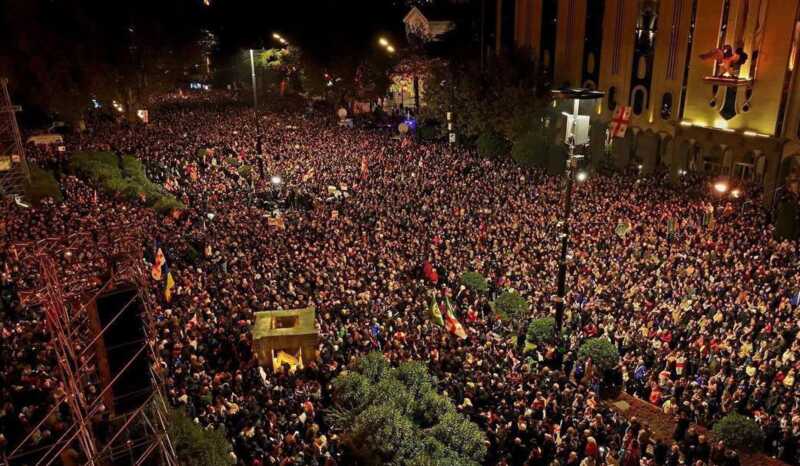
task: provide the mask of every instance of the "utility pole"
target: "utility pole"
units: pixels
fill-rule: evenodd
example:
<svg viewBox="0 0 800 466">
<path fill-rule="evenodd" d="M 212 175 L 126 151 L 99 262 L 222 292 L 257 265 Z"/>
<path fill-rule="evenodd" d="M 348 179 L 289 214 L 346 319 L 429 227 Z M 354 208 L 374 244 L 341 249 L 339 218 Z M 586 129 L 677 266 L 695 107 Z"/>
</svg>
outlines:
<svg viewBox="0 0 800 466">
<path fill-rule="evenodd" d="M 258 104 L 255 69 L 254 58 L 254 50 L 250 49 L 251 74 L 253 91 L 253 98 L 254 112 L 257 112 Z"/>
</svg>

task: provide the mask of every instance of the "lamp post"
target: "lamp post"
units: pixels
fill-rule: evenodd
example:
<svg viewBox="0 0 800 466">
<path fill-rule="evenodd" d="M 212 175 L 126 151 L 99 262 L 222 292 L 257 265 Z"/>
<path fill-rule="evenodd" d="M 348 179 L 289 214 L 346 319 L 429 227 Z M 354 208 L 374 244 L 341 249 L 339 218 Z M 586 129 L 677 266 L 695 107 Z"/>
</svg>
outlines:
<svg viewBox="0 0 800 466">
<path fill-rule="evenodd" d="M 258 102 L 256 84 L 256 79 L 254 59 L 254 49 L 249 50 L 250 57 L 251 71 L 251 75 L 253 91 L 253 98 L 254 112 L 257 112 Z"/>
<path fill-rule="evenodd" d="M 572 197 L 574 177 L 583 182 L 587 176 L 585 172 L 579 172 L 575 176 L 578 160 L 584 156 L 575 153 L 575 149 L 588 143 L 588 116 L 580 117 L 580 101 L 585 100 L 594 100 L 604 97 L 604 92 L 586 89 L 564 89 L 553 91 L 554 98 L 572 99 L 574 103 L 572 115 L 567 115 L 567 129 L 565 137 L 568 153 L 565 173 L 566 177 L 563 209 L 560 224 L 561 230 L 560 234 L 561 238 L 558 275 L 557 280 L 557 294 L 554 298 L 556 309 L 555 321 L 556 325 L 556 339 L 559 340 L 562 332 L 565 303 L 568 248 L 570 232 L 569 223 L 572 207 Z M 579 120 L 584 127 L 578 128 Z"/>
</svg>

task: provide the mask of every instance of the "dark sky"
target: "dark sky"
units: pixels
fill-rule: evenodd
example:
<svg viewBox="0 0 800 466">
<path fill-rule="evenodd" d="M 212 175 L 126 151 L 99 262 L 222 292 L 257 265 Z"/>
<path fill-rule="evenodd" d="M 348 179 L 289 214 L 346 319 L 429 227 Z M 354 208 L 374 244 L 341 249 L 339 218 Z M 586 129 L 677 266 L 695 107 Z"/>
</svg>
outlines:
<svg viewBox="0 0 800 466">
<path fill-rule="evenodd" d="M 237 49 L 274 46 L 271 36 L 273 31 L 278 31 L 294 44 L 324 63 L 343 54 L 363 54 L 373 47 L 378 35 L 385 33 L 397 35 L 402 32 L 402 19 L 407 10 L 403 3 L 393 0 L 212 0 L 212 6 L 205 11 L 204 21 L 219 33 L 223 52 L 230 53 Z"/>
</svg>

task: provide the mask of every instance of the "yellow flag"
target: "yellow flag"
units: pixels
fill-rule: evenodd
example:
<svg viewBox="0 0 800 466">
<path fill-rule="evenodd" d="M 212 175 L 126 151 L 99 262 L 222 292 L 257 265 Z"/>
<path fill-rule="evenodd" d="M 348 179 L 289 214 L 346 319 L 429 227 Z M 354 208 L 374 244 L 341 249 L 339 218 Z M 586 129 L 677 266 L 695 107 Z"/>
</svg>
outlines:
<svg viewBox="0 0 800 466">
<path fill-rule="evenodd" d="M 164 293 L 165 299 L 167 303 L 171 302 L 172 296 L 172 291 L 175 285 L 174 279 L 169 271 L 167 274 L 165 290 Z"/>
</svg>

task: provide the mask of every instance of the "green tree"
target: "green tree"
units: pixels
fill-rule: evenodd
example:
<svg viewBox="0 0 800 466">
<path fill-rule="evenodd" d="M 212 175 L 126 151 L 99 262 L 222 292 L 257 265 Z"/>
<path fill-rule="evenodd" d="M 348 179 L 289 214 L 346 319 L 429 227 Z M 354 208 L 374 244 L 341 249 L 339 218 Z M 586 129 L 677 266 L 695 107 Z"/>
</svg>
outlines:
<svg viewBox="0 0 800 466">
<path fill-rule="evenodd" d="M 483 293 L 489 290 L 489 285 L 485 277 L 481 274 L 477 272 L 473 271 L 467 271 L 462 274 L 460 279 L 461 283 L 469 289 L 481 293 Z"/>
<path fill-rule="evenodd" d="M 611 341 L 606 337 L 599 337 L 586 340 L 581 346 L 578 354 L 581 359 L 591 358 L 594 365 L 602 371 L 614 368 L 619 362 L 619 354 L 617 349 Z"/>
<path fill-rule="evenodd" d="M 543 318 L 535 319 L 531 321 L 528 327 L 526 337 L 527 342 L 538 345 L 544 343 L 552 342 L 555 337 L 555 319 L 552 317 L 545 317 Z"/>
<path fill-rule="evenodd" d="M 713 429 L 715 436 L 724 441 L 727 446 L 733 448 L 739 448 L 749 451 L 759 451 L 764 445 L 765 435 L 758 424 L 751 418 L 742 415 L 736 412 L 732 412 L 719 420 L 714 424 Z"/>
<path fill-rule="evenodd" d="M 479 155 L 486 158 L 498 158 L 506 154 L 510 147 L 508 140 L 498 132 L 492 131 L 485 131 L 478 136 L 477 145 Z"/>
<path fill-rule="evenodd" d="M 493 306 L 495 311 L 501 319 L 511 321 L 515 328 L 522 319 L 527 317 L 529 306 L 528 301 L 515 291 L 505 291 L 494 301 Z"/>
<path fill-rule="evenodd" d="M 326 418 L 336 430 L 343 432 L 345 443 L 362 465 L 401 464 L 417 465 L 432 464 L 461 464 L 478 466 L 486 454 L 485 435 L 476 425 L 457 412 L 451 401 L 436 392 L 434 382 L 424 364 L 412 361 L 403 363 L 393 369 L 380 353 L 371 353 L 356 362 L 354 371 L 341 373 L 333 382 L 334 408 L 326 412 Z"/>
<path fill-rule="evenodd" d="M 187 466 L 228 466 L 235 463 L 231 455 L 232 447 L 226 437 L 224 428 L 220 427 L 216 429 L 205 429 L 193 421 L 180 410 L 175 408 L 169 408 L 167 415 L 167 431 L 176 453 L 179 464 Z"/>
</svg>

